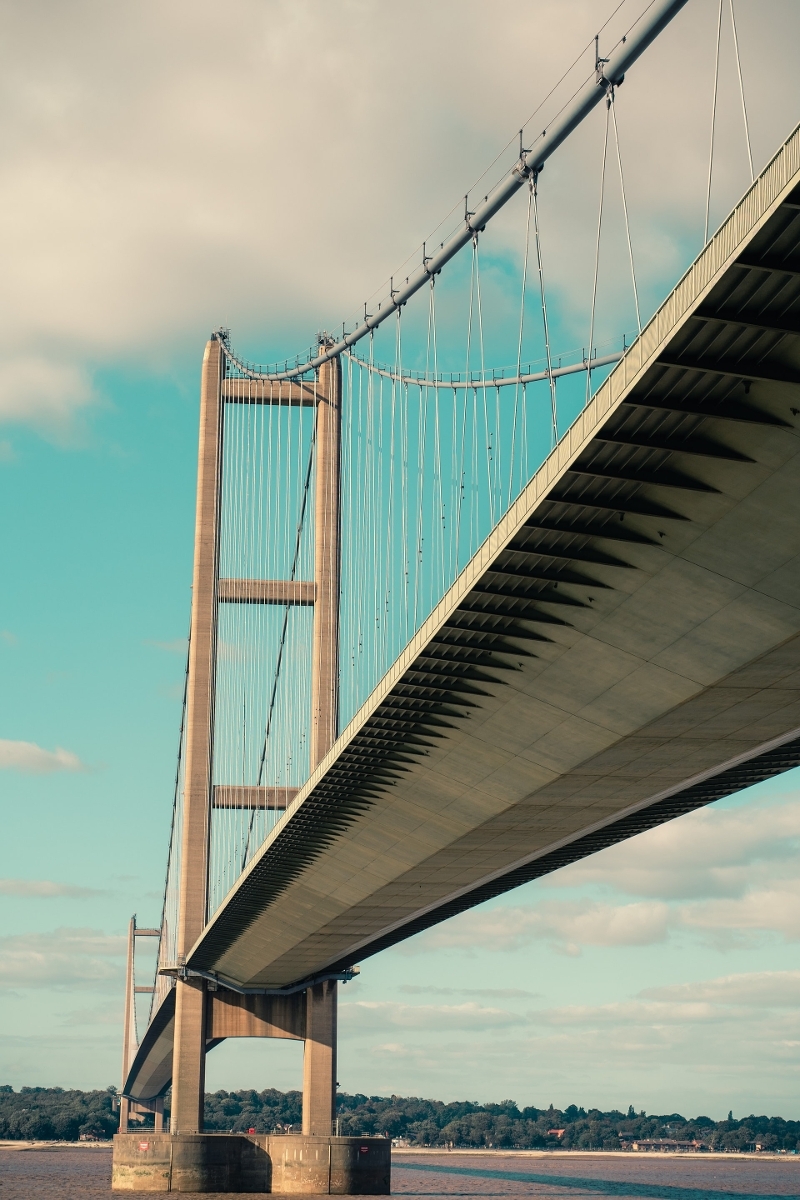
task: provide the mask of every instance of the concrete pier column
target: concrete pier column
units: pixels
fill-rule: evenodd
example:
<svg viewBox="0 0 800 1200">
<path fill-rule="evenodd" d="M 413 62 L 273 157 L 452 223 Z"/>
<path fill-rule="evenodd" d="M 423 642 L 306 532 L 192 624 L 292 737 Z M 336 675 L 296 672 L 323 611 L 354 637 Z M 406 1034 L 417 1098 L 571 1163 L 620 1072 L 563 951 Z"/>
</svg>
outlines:
<svg viewBox="0 0 800 1200">
<path fill-rule="evenodd" d="M 302 1131 L 304 1135 L 319 1135 L 329 1137 L 334 1131 L 333 1125 L 335 1118 L 337 1055 L 337 981 L 329 980 L 309 988 L 306 993 L 306 1037 L 304 1050 Z"/>
<path fill-rule="evenodd" d="M 337 357 L 320 367 L 317 389 L 315 462 L 315 595 L 312 664 L 312 715 L 310 767 L 312 772 L 334 743 L 338 733 L 340 544 L 340 448 L 341 426 L 341 364 Z"/>
<path fill-rule="evenodd" d="M 187 699 L 181 871 L 177 949 L 179 962 L 183 963 L 206 923 L 215 675 L 223 409 L 222 388 L 224 357 L 222 343 L 216 338 L 207 343 L 202 370 L 199 451 L 191 627 Z M 206 982 L 191 978 L 177 983 L 172 1085 L 171 1131 L 185 1134 L 202 1132 L 206 1034 Z"/>
<path fill-rule="evenodd" d="M 193 979 L 178 983 L 176 1000 L 175 1033 L 172 1086 L 171 1133 L 197 1133 L 203 1131 L 203 1109 L 205 1085 L 205 1066 L 206 990 L 204 981 Z"/>
<path fill-rule="evenodd" d="M 335 742 L 338 732 L 339 662 L 339 609 L 341 542 L 340 521 L 341 362 L 337 357 L 321 366 L 317 383 L 315 501 L 315 597 L 312 666 L 312 717 L 310 765 L 312 772 Z M 327 981 L 306 990 L 306 1032 L 303 1080 L 303 1134 L 331 1137 L 335 1117 L 337 1030 L 337 981 Z"/>
</svg>

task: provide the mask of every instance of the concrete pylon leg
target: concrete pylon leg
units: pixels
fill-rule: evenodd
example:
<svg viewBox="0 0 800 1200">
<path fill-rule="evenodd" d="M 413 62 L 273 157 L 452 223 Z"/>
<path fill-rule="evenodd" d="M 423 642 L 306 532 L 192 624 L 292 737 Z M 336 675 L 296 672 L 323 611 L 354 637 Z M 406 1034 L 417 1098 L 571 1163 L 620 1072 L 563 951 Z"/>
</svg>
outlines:
<svg viewBox="0 0 800 1200">
<path fill-rule="evenodd" d="M 129 1108 L 130 1102 L 126 1097 L 122 1097 L 119 1102 L 119 1133 L 127 1133 L 129 1128 Z"/>
<path fill-rule="evenodd" d="M 202 1133 L 205 1083 L 205 1061 L 206 993 L 204 980 L 191 979 L 177 982 L 175 1025 L 175 1044 L 177 1052 L 173 1061 L 171 1120 L 170 1128 L 173 1133 Z"/>
<path fill-rule="evenodd" d="M 329 1136 L 333 1133 L 336 1097 L 337 1047 L 337 981 L 329 980 L 309 988 L 306 993 L 306 1034 L 303 1070 L 303 1134 Z"/>
</svg>

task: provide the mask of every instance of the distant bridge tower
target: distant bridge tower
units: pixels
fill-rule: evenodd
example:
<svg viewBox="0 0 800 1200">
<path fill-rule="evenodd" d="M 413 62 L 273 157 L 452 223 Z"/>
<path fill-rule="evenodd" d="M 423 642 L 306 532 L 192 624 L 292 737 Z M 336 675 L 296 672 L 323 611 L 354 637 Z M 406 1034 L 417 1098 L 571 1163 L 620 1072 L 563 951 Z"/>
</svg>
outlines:
<svg viewBox="0 0 800 1200">
<path fill-rule="evenodd" d="M 136 1014 L 136 995 L 143 993 L 152 995 L 154 988 L 150 986 L 137 986 L 135 980 L 135 957 L 137 937 L 160 937 L 160 930 L 152 928 L 138 928 L 135 914 L 129 921 L 127 945 L 125 1002 L 123 1033 L 122 1081 L 124 1087 L 132 1063 L 138 1049 Z M 124 1096 L 120 1096 L 120 1132 L 128 1132 L 131 1117 L 148 1112 L 154 1112 L 154 1129 L 160 1132 L 163 1128 L 164 1101 L 162 1096 L 146 1102 L 135 1102 Z"/>
<path fill-rule="evenodd" d="M 213 755 L 222 486 L 222 461 L 225 399 L 243 400 L 231 390 L 239 381 L 226 378 L 226 349 L 221 336 L 216 335 L 207 343 L 202 369 L 199 449 L 192 608 L 186 718 L 185 775 L 177 961 L 184 964 L 208 921 L 209 852 L 213 795 Z M 340 492 L 341 369 L 338 357 L 321 366 L 315 386 L 289 381 L 273 388 L 269 383 L 257 385 L 247 403 L 315 404 L 315 561 L 310 746 L 310 767 L 313 772 L 337 737 L 339 680 Z M 270 1019 L 223 1023 L 214 1010 L 214 994 L 204 978 L 188 976 L 177 981 L 172 1088 L 171 1131 L 183 1133 L 202 1132 L 206 1049 L 208 1040 L 256 1031 L 269 1037 Z M 335 1114 L 337 981 L 327 979 L 279 1001 L 292 1007 L 293 1037 L 304 1037 L 303 1133 L 330 1135 Z M 267 603 L 295 603 L 297 590 L 295 581 L 270 581 L 259 593 Z M 227 598 L 234 598 L 238 581 L 226 580 Z M 244 1008 L 244 998 L 226 992 L 232 1003 Z"/>
</svg>

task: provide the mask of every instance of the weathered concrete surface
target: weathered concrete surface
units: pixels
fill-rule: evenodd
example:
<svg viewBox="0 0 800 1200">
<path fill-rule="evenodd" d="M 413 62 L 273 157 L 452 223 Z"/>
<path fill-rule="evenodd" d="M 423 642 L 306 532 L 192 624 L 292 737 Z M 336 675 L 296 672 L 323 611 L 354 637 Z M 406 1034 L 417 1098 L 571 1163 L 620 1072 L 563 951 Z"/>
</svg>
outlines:
<svg viewBox="0 0 800 1200">
<path fill-rule="evenodd" d="M 391 1144 L 386 1138 L 319 1137 L 228 1134 L 118 1134 L 113 1141 L 112 1189 L 120 1191 L 149 1192 L 217 1192 L 319 1194 L 390 1194 Z"/>
</svg>

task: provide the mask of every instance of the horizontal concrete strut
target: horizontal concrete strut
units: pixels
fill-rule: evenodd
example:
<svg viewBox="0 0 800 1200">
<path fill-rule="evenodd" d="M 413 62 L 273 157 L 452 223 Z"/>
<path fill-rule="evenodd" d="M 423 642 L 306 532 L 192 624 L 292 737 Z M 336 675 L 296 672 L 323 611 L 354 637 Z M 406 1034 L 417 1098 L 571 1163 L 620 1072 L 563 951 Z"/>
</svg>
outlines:
<svg viewBox="0 0 800 1200">
<path fill-rule="evenodd" d="M 315 604 L 316 588 L 314 581 L 291 580 L 269 580 L 224 578 L 219 580 L 218 591 L 218 601 L 228 603 L 282 604 L 307 606 Z"/>
<path fill-rule="evenodd" d="M 289 807 L 299 793 L 299 787 L 240 785 L 215 785 L 212 794 L 212 807 L 217 808 L 256 809 L 278 809 L 283 810 Z"/>
<path fill-rule="evenodd" d="M 222 398 L 229 403 L 252 404 L 266 404 L 313 407 L 317 401 L 317 390 L 314 382 L 299 382 L 292 380 L 282 380 L 276 381 L 233 377 L 222 380 Z"/>
</svg>

